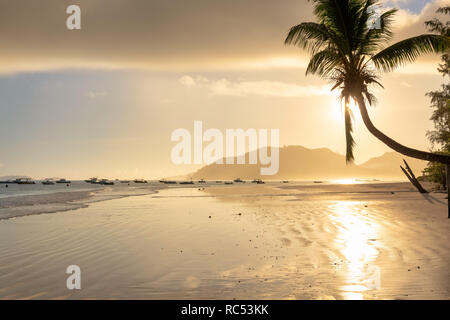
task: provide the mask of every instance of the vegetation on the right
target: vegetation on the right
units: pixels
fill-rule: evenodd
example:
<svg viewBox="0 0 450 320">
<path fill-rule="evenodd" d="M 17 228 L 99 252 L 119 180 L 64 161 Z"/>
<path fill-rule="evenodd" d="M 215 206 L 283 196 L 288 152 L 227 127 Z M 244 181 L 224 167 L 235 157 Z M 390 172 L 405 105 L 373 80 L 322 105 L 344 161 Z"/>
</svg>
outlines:
<svg viewBox="0 0 450 320">
<path fill-rule="evenodd" d="M 441 58 L 442 62 L 437 69 L 443 75 L 443 83 L 439 90 L 428 92 L 427 94 L 430 98 L 433 111 L 431 119 L 434 124 L 435 130 L 427 132 L 427 135 L 432 145 L 435 152 L 450 155 L 450 66 L 450 52 L 445 52 Z M 425 179 L 435 183 L 441 188 L 446 189 L 446 170 L 445 165 L 437 162 L 429 162 L 423 173 Z M 446 37 L 450 37 L 450 20 L 447 20 L 445 23 L 436 18 L 425 22 L 430 32 L 434 32 Z M 450 15 L 450 6 L 439 8 L 436 13 Z"/>
</svg>

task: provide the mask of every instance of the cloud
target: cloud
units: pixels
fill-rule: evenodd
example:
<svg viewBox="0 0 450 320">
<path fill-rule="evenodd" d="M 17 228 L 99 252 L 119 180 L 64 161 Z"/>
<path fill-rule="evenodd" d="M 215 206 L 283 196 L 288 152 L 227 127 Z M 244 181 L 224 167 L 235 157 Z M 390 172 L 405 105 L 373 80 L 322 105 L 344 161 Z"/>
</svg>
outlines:
<svg viewBox="0 0 450 320">
<path fill-rule="evenodd" d="M 298 0 L 244 0 L 236 1 L 214 0 L 134 0 L 132 5 L 126 0 L 97 0 L 81 1 L 73 0 L 71 4 L 79 4 L 82 12 L 82 30 L 68 31 L 65 26 L 67 2 L 59 0 L 23 0 L 18 1 L 3 1 L 1 6 L 0 33 L 2 43 L 0 72 L 9 73 L 26 71 L 80 68 L 174 70 L 178 71 L 203 70 L 222 70 L 256 68 L 304 68 L 308 55 L 298 48 L 284 46 L 283 41 L 290 27 L 300 22 L 314 20 L 311 2 Z M 435 16 L 435 11 L 446 0 L 435 0 L 429 2 L 419 15 L 403 10 L 398 13 L 396 23 L 397 39 L 425 32 L 424 21 Z"/>
<path fill-rule="evenodd" d="M 231 81 L 224 78 L 217 80 L 210 80 L 201 76 L 195 78 L 186 75 L 179 79 L 180 83 L 188 88 L 203 88 L 209 90 L 213 95 L 232 96 L 254 96 L 277 97 L 304 97 L 311 96 L 330 95 L 330 87 L 328 86 L 299 85 L 291 83 L 276 81 Z"/>
</svg>

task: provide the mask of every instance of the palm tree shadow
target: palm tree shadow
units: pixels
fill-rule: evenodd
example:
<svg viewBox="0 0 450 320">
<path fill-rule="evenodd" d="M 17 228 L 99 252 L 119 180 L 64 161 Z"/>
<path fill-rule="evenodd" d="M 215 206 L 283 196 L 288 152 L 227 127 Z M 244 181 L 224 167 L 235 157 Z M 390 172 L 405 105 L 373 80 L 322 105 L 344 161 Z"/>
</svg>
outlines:
<svg viewBox="0 0 450 320">
<path fill-rule="evenodd" d="M 433 196 L 429 194 L 421 194 L 423 198 L 432 204 L 437 203 L 445 205 L 447 205 L 447 203 L 446 202 L 436 198 Z"/>
</svg>

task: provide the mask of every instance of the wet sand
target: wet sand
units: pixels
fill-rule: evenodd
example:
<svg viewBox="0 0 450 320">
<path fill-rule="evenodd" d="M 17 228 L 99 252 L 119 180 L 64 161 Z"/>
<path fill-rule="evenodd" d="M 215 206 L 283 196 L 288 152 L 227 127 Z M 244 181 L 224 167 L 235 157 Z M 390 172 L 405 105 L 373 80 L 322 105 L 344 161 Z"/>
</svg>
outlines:
<svg viewBox="0 0 450 320">
<path fill-rule="evenodd" d="M 19 217 L 0 221 L 0 298 L 5 299 L 314 299 L 450 299 L 449 242 L 450 221 L 447 217 L 447 205 L 444 194 L 419 195 L 407 184 L 310 185 L 278 184 L 255 185 L 247 184 L 226 186 L 196 186 L 192 188 L 169 188 L 154 194 L 127 197 L 92 203 L 88 206 L 67 212 Z M 80 265 L 82 289 L 70 291 L 66 287 L 66 267 L 73 264 Z"/>
</svg>

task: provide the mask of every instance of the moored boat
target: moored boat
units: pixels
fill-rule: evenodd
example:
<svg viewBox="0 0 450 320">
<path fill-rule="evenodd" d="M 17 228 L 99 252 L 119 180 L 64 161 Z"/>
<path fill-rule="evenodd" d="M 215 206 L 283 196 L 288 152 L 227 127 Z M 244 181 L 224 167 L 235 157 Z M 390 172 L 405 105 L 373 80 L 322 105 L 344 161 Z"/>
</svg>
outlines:
<svg viewBox="0 0 450 320">
<path fill-rule="evenodd" d="M 105 185 L 114 185 L 114 182 L 107 179 L 101 179 L 100 182 L 100 184 Z"/>
<path fill-rule="evenodd" d="M 92 183 L 90 184 L 98 183 L 98 178 L 94 177 L 91 178 L 86 180 L 83 180 L 87 183 Z"/>
<path fill-rule="evenodd" d="M 167 180 L 162 183 L 166 184 L 177 184 L 177 182 L 175 181 Z"/>
<path fill-rule="evenodd" d="M 21 178 L 14 180 L 14 183 L 23 185 L 28 184 L 35 184 L 35 182 L 30 178 Z"/>
<path fill-rule="evenodd" d="M 67 184 L 71 183 L 71 181 L 64 179 L 60 179 L 55 182 L 58 184 L 65 184 L 63 183 Z"/>
<path fill-rule="evenodd" d="M 255 179 L 251 182 L 254 183 L 259 184 L 263 184 L 266 182 L 264 182 L 260 179 Z"/>
</svg>

